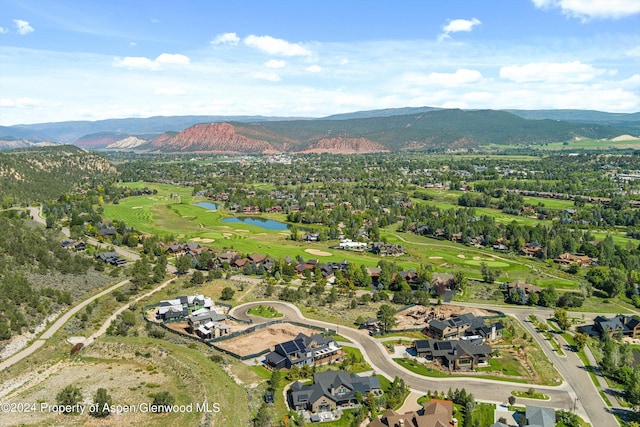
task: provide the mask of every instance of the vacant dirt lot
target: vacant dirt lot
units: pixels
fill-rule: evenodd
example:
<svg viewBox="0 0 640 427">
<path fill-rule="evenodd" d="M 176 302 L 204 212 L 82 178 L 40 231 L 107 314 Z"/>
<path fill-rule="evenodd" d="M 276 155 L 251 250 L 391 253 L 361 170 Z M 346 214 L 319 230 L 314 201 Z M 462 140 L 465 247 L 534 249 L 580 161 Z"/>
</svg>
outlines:
<svg viewBox="0 0 640 427">
<path fill-rule="evenodd" d="M 305 328 L 287 323 L 272 325 L 264 329 L 235 338 L 216 343 L 217 346 L 235 353 L 242 356 L 259 352 L 266 349 L 272 349 L 276 344 L 293 339 L 297 335 L 301 332 L 307 335 L 311 335 L 317 333 L 317 331 L 309 328 Z"/>
<path fill-rule="evenodd" d="M 444 305 L 426 307 L 424 306 L 415 306 L 397 313 L 396 318 L 397 323 L 394 329 L 409 329 L 413 328 L 426 327 L 430 319 L 434 318 L 441 319 L 445 319 L 466 313 L 471 313 L 477 316 L 489 316 L 494 314 L 488 311 L 476 308 L 473 308 L 443 304 Z"/>
<path fill-rule="evenodd" d="M 66 415 L 48 411 L 46 405 L 56 405 L 55 395 L 66 386 L 71 384 L 81 389 L 83 404 L 90 405 L 93 401 L 93 396 L 99 387 L 107 388 L 114 405 L 136 405 L 142 403 L 151 403 L 153 399 L 149 395 L 164 389 L 169 379 L 155 368 L 152 358 L 147 359 L 128 354 L 116 345 L 107 346 L 95 345 L 87 349 L 85 355 L 94 357 L 117 356 L 116 360 L 106 362 L 101 360 L 95 361 L 80 360 L 62 362 L 36 376 L 29 384 L 28 388 L 23 388 L 20 392 L 3 398 L 3 402 L 35 404 L 36 412 L 3 413 L 1 425 L 10 425 L 34 424 L 41 425 L 84 425 L 121 426 L 139 423 L 145 424 L 144 420 L 148 418 L 148 414 L 111 415 L 107 421 L 98 421 L 86 412 L 82 415 Z"/>
</svg>

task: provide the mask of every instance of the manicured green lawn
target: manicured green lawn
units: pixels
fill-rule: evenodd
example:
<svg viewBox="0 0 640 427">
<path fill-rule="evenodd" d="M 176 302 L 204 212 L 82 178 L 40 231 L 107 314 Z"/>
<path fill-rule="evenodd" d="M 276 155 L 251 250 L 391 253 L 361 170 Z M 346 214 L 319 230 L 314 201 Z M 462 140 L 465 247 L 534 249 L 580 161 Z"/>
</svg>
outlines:
<svg viewBox="0 0 640 427">
<path fill-rule="evenodd" d="M 519 391 L 513 390 L 515 391 L 511 391 L 511 394 L 517 397 L 521 397 L 533 399 L 545 400 L 549 400 L 549 396 L 543 393 L 534 391 L 533 393 Z"/>
<path fill-rule="evenodd" d="M 250 368 L 263 379 L 270 379 L 272 374 L 271 375 L 271 371 L 260 365 L 254 365 L 250 367 Z"/>
<path fill-rule="evenodd" d="M 522 366 L 519 361 L 509 354 L 505 354 L 504 356 L 489 359 L 489 366 L 477 368 L 477 371 L 484 372 L 500 372 L 504 375 L 513 376 L 520 377 L 518 376 L 523 376 L 524 370 Z"/>
<path fill-rule="evenodd" d="M 259 305 L 252 308 L 248 310 L 248 314 L 254 315 L 267 318 L 274 318 L 283 317 L 283 314 L 279 312 L 271 306 L 265 305 L 267 306 Z"/>
<path fill-rule="evenodd" d="M 409 370 L 420 375 L 431 377 L 448 377 L 448 374 L 439 370 L 428 367 L 418 362 L 413 359 L 399 359 L 397 358 L 392 360 Z"/>
<path fill-rule="evenodd" d="M 494 420 L 495 404 L 477 403 L 474 408 L 472 415 L 473 422 L 480 426 L 489 426 L 493 424 Z"/>
</svg>

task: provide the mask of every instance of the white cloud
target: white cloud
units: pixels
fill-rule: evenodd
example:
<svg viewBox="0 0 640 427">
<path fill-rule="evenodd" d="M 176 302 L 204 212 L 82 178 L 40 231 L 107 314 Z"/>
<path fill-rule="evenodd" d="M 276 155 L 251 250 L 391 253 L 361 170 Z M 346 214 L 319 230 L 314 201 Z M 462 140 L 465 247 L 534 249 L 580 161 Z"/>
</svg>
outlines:
<svg viewBox="0 0 640 427">
<path fill-rule="evenodd" d="M 450 39 L 450 33 L 461 32 L 468 32 L 472 31 L 473 27 L 481 24 L 481 21 L 475 18 L 470 19 L 472 20 L 460 19 L 449 20 L 447 24 L 442 27 L 443 32 L 438 36 L 439 41 L 440 40 Z"/>
<path fill-rule="evenodd" d="M 272 82 L 277 82 L 281 80 L 280 76 L 278 74 L 271 72 L 257 72 L 252 75 L 255 79 L 271 81 Z"/>
<path fill-rule="evenodd" d="M 322 69 L 319 65 L 315 64 L 305 68 L 306 71 L 314 73 L 318 73 L 322 71 Z"/>
<path fill-rule="evenodd" d="M 116 67 L 128 68 L 133 69 L 148 69 L 152 70 L 159 69 L 159 64 L 145 57 L 123 57 L 125 58 L 115 57 L 113 64 Z"/>
<path fill-rule="evenodd" d="M 454 73 L 439 73 L 435 72 L 428 74 L 407 73 L 403 79 L 405 83 L 421 85 L 427 85 L 451 87 L 475 83 L 479 82 L 482 78 L 482 74 L 478 70 L 459 69 Z"/>
<path fill-rule="evenodd" d="M 189 57 L 179 54 L 173 54 L 163 53 L 157 57 L 155 61 L 159 64 L 184 65 L 189 65 L 190 61 Z"/>
<path fill-rule="evenodd" d="M 588 64 L 584 64 L 579 61 L 562 63 L 554 63 L 544 62 L 519 65 L 505 66 L 500 69 L 500 77 L 520 83 L 527 82 L 561 82 L 574 83 L 591 81 L 596 77 L 608 72 L 604 69 L 597 69 Z"/>
<path fill-rule="evenodd" d="M 230 33 L 225 33 L 217 35 L 210 43 L 213 45 L 228 45 L 235 46 L 239 43 L 240 39 L 235 32 L 228 32 Z"/>
<path fill-rule="evenodd" d="M 562 13 L 570 17 L 578 18 L 585 22 L 591 19 L 617 19 L 634 15 L 640 13 L 640 1 L 636 0 L 609 0 L 605 1 L 601 0 L 531 0 L 536 8 L 545 9 L 557 8 L 561 9 Z"/>
<path fill-rule="evenodd" d="M 9 30 L 3 27 L 0 27 L 0 34 L 5 34 L 9 32 Z"/>
<path fill-rule="evenodd" d="M 279 69 L 285 67 L 286 63 L 286 61 L 282 60 L 278 60 L 272 59 L 264 63 L 264 65 L 268 68 L 275 69 Z"/>
<path fill-rule="evenodd" d="M 287 42 L 286 40 L 276 38 L 269 36 L 263 36 L 249 35 L 244 40 L 245 45 L 258 49 L 272 55 L 291 56 L 309 56 L 312 52 L 300 44 Z"/>
<path fill-rule="evenodd" d="M 137 46 L 137 43 L 132 41 L 132 42 L 129 43 L 130 46 L 133 47 Z"/>
<path fill-rule="evenodd" d="M 185 66 L 190 64 L 190 59 L 186 56 L 179 54 L 173 54 L 163 53 L 154 60 L 144 57 L 126 57 L 122 58 L 118 57 L 115 58 L 113 64 L 116 67 L 135 69 L 157 70 L 162 69 L 164 65 L 172 65 Z"/>
<path fill-rule="evenodd" d="M 18 19 L 14 19 L 13 21 L 17 28 L 17 32 L 21 35 L 25 35 L 35 31 L 33 27 L 30 25 L 28 21 L 26 21 Z"/>
</svg>

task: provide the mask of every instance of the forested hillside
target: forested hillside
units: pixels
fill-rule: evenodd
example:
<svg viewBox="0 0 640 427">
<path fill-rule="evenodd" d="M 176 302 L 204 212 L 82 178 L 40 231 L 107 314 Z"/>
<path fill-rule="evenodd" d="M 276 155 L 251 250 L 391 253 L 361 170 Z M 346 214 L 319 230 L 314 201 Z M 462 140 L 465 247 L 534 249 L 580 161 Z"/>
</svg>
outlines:
<svg viewBox="0 0 640 427">
<path fill-rule="evenodd" d="M 0 200 L 4 208 L 14 205 L 26 205 L 37 202 L 58 198 L 61 194 L 65 194 L 82 185 L 101 182 L 105 178 L 115 176 L 116 170 L 105 158 L 94 153 L 87 152 L 72 146 L 61 146 L 9 151 L 0 153 Z"/>
<path fill-rule="evenodd" d="M 55 312 L 72 303 L 78 292 L 72 293 L 68 290 L 62 290 L 61 283 L 36 283 L 30 282 L 29 277 L 46 277 L 58 274 L 62 274 L 74 281 L 86 274 L 93 262 L 91 258 L 79 254 L 75 254 L 61 247 L 57 233 L 34 225 L 20 218 L 13 218 L 3 215 L 0 219 L 0 298 L 0 340 L 8 339 L 14 333 L 20 333 L 37 325 L 48 315 Z"/>
</svg>

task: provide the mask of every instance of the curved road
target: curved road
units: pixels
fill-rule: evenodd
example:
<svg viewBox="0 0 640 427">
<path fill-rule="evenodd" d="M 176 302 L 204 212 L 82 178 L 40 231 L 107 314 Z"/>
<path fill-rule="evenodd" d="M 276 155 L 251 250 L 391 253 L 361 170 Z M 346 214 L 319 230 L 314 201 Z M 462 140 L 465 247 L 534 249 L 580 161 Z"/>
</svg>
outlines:
<svg viewBox="0 0 640 427">
<path fill-rule="evenodd" d="M 327 329 L 340 328 L 339 333 L 354 342 L 373 369 L 391 379 L 396 376 L 403 378 L 408 386 L 418 392 L 425 393 L 429 390 L 445 391 L 450 387 L 463 388 L 477 396 L 492 396 L 492 400 L 498 402 L 506 401 L 512 390 L 528 391 L 529 386 L 506 382 L 455 376 L 435 379 L 418 375 L 393 362 L 381 344 L 363 331 L 316 320 L 305 318 L 294 305 L 278 301 L 266 301 L 284 314 L 285 319 Z M 618 425 L 617 420 L 609 412 L 580 360 L 570 351 L 567 356 L 559 356 L 548 343 L 540 339 L 539 334 L 526 318 L 531 314 L 541 316 L 544 320 L 552 311 L 543 309 L 521 310 L 500 307 L 503 311 L 519 320 L 527 330 L 539 343 L 548 357 L 564 378 L 568 381 L 557 387 L 535 385 L 535 389 L 542 389 L 551 398 L 547 401 L 519 399 L 537 405 L 569 410 L 575 407 L 578 414 L 595 426 L 611 426 Z M 76 313 L 94 300 L 124 285 L 128 281 L 122 281 L 77 305 L 62 316 L 30 346 L 0 363 L 0 370 L 7 368 L 37 350 Z M 248 315 L 247 312 L 251 307 L 266 303 L 261 301 L 241 305 L 233 308 L 230 312 L 233 316 L 243 319 L 250 319 L 257 323 L 266 322 L 268 319 Z M 46 225 L 46 221 L 42 215 L 41 208 L 31 206 L 30 213 L 34 220 Z M 139 259 L 139 254 L 116 246 L 116 252 L 130 259 Z M 99 331 L 87 340 L 87 344 L 92 342 L 108 325 L 109 319 Z M 89 238 L 90 243 L 99 246 L 105 246 L 96 240 Z M 170 282 L 168 281 L 149 293 L 155 292 Z M 63 228 L 63 233 L 68 236 L 70 231 Z M 173 273 L 174 267 L 168 265 L 168 270 Z M 114 316 L 126 309 L 124 305 Z"/>
<path fill-rule="evenodd" d="M 516 383 L 454 376 L 442 378 L 433 378 L 421 376 L 406 369 L 392 361 L 390 357 L 380 343 L 363 331 L 339 325 L 339 334 L 351 340 L 361 349 L 364 357 L 375 371 L 391 379 L 396 376 L 403 378 L 406 384 L 414 390 L 425 393 L 429 390 L 437 390 L 446 392 L 450 388 L 464 388 L 475 396 L 491 396 L 491 400 L 497 402 L 505 402 L 512 390 L 527 391 L 530 386 Z M 291 320 L 321 328 L 336 329 L 336 324 L 305 318 L 301 313 L 298 308 L 293 305 L 279 301 L 261 301 L 241 305 L 233 308 L 229 313 L 235 317 L 259 323 L 269 321 L 269 319 L 248 315 L 247 311 L 253 306 L 269 304 L 284 314 L 284 319 Z M 542 390 L 551 398 L 547 401 L 518 398 L 521 403 L 526 402 L 534 405 L 551 407 L 569 410 L 573 408 L 575 403 L 575 394 L 570 385 L 565 382 L 557 387 L 535 385 L 536 390 Z M 584 419 L 591 422 L 595 426 L 611 426 L 618 424 L 611 415 L 600 410 L 602 403 L 595 407 L 584 407 L 581 396 L 576 405 L 576 412 Z M 596 397 L 599 398 L 598 393 L 594 391 Z"/>
</svg>

